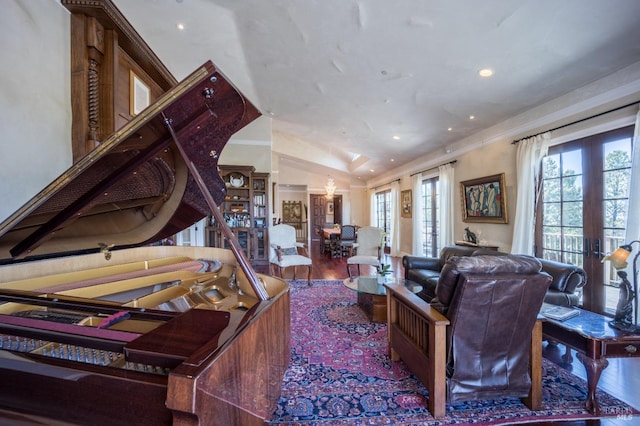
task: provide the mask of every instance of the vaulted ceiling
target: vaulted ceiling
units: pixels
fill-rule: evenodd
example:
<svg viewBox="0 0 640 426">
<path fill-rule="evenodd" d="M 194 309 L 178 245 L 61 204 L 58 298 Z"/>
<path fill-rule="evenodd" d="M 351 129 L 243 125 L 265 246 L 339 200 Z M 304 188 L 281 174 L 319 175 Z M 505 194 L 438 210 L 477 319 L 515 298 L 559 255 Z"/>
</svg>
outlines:
<svg viewBox="0 0 640 426">
<path fill-rule="evenodd" d="M 210 58 L 271 121 L 274 138 L 321 147 L 341 162 L 334 167 L 357 174 L 379 173 L 402 165 L 422 155 L 444 150 L 452 143 L 583 86 L 640 60 L 640 0 L 459 0 L 453 1 L 393 0 L 113 0 L 118 7 L 178 80 Z M 304 154 L 310 150 L 300 149 L 299 160 L 314 163 L 322 156 Z M 486 68 L 493 71 L 492 77 L 480 77 L 479 71 Z"/>
</svg>

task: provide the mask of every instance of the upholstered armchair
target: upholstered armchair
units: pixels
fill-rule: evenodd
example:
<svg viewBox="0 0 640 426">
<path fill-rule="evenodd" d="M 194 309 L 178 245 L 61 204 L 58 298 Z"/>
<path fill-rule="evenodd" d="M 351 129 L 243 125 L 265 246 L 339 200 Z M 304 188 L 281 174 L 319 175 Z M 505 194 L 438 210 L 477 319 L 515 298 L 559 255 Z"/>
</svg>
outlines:
<svg viewBox="0 0 640 426">
<path fill-rule="evenodd" d="M 436 288 L 436 300 L 429 304 L 408 290 L 401 284 L 387 284 L 388 322 L 390 357 L 395 361 L 402 359 L 429 391 L 428 409 L 435 418 L 444 416 L 446 402 L 514 397 L 524 398 L 524 402 L 533 410 L 539 409 L 541 404 L 542 329 L 538 314 L 551 279 L 549 275 L 541 272 L 541 263 L 533 257 L 518 255 L 496 256 L 453 257 L 445 264 Z"/>
<path fill-rule="evenodd" d="M 360 264 L 375 266 L 376 270 L 380 265 L 382 253 L 382 244 L 384 231 L 376 227 L 368 226 L 366 227 L 359 228 L 356 243 L 352 245 L 352 249 L 357 249 L 357 255 L 352 255 L 351 251 L 347 260 L 347 271 L 350 278 L 352 277 L 351 272 L 350 265 L 357 265 L 358 271 L 358 275 L 360 275 Z"/>
<path fill-rule="evenodd" d="M 279 224 L 269 228 L 269 233 L 270 253 L 269 258 L 271 275 L 275 275 L 274 269 L 277 268 L 281 279 L 283 276 L 284 270 L 288 267 L 293 267 L 293 279 L 296 279 L 296 266 L 308 266 L 308 285 L 311 285 L 312 261 L 304 244 L 296 241 L 296 231 L 294 227 L 286 224 Z"/>
</svg>

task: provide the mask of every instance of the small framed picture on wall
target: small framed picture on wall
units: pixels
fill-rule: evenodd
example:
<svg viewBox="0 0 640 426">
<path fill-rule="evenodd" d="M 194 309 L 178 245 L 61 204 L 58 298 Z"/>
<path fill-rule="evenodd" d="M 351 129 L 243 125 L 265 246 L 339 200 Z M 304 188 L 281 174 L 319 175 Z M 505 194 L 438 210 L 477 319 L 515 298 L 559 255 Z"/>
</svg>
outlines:
<svg viewBox="0 0 640 426">
<path fill-rule="evenodd" d="M 401 217 L 406 218 L 412 218 L 412 192 L 410 189 L 408 190 L 401 191 L 401 201 L 400 205 L 401 209 Z"/>
</svg>

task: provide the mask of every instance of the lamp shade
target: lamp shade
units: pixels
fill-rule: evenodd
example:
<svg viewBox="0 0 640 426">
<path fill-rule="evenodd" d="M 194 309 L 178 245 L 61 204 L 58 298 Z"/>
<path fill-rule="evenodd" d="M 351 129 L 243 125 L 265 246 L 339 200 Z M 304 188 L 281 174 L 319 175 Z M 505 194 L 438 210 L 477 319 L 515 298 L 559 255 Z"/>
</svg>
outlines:
<svg viewBox="0 0 640 426">
<path fill-rule="evenodd" d="M 604 257 L 602 262 L 606 261 L 610 261 L 613 267 L 618 270 L 623 269 L 627 267 L 627 259 L 631 253 L 632 249 L 630 245 L 622 245 L 611 254 Z"/>
</svg>

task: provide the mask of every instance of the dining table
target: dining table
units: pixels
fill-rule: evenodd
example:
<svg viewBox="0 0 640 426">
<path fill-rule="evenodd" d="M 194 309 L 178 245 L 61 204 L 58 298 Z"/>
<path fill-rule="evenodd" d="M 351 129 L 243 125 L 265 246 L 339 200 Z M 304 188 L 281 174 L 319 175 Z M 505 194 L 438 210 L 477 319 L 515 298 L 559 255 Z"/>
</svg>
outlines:
<svg viewBox="0 0 640 426">
<path fill-rule="evenodd" d="M 338 235 L 338 237 L 339 237 L 341 233 L 341 229 L 331 227 L 333 228 L 323 228 L 324 237 L 328 239 L 329 239 L 333 236 Z"/>
<path fill-rule="evenodd" d="M 340 244 L 341 229 L 332 227 L 330 228 L 323 228 L 324 238 L 330 242 L 330 254 L 332 258 L 342 257 L 342 254 Z"/>
</svg>

